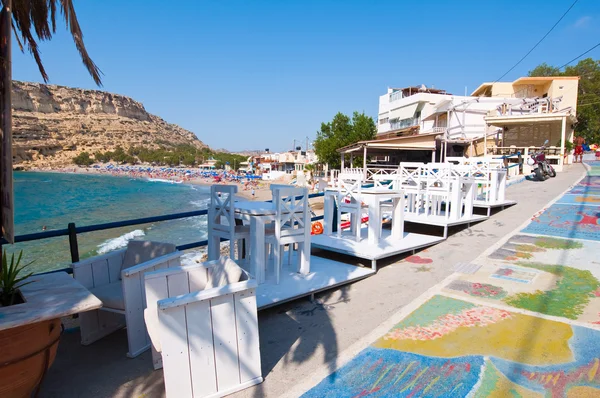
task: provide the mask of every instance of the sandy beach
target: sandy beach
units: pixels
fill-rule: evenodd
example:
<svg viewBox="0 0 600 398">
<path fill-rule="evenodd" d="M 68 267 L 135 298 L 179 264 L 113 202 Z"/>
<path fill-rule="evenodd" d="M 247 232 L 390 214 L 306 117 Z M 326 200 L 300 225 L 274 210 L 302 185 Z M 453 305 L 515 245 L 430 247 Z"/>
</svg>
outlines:
<svg viewBox="0 0 600 398">
<path fill-rule="evenodd" d="M 82 174 L 107 175 L 118 177 L 122 177 L 144 179 L 151 179 L 168 182 L 188 184 L 202 186 L 208 186 L 216 184 L 231 184 L 238 185 L 238 196 L 245 199 L 252 200 L 263 201 L 272 199 L 270 188 L 271 182 L 258 179 L 250 180 L 240 175 L 221 171 L 217 172 L 218 178 L 202 175 L 207 173 L 203 170 L 190 168 L 169 168 L 148 166 L 130 167 L 115 167 L 108 169 L 105 164 L 97 167 L 81 167 L 75 166 L 57 169 L 32 170 L 30 171 Z M 274 183 L 283 184 L 291 182 L 291 175 L 289 178 L 283 178 L 272 182 Z M 192 173 L 186 174 L 187 170 Z"/>
</svg>

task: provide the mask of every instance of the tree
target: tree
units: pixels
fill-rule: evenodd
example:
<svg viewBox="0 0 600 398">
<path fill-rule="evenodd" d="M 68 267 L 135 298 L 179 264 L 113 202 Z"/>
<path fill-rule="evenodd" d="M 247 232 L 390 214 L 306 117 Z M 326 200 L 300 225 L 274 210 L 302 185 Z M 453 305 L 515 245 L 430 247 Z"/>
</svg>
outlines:
<svg viewBox="0 0 600 398">
<path fill-rule="evenodd" d="M 576 134 L 585 138 L 588 143 L 596 143 L 600 142 L 600 61 L 589 58 L 579 61 L 577 65 L 567 67 L 563 73 L 557 68 L 544 63 L 538 66 L 529 72 L 529 76 L 580 76 L 578 88 L 577 119 Z"/>
<path fill-rule="evenodd" d="M 314 144 L 315 152 L 321 164 L 327 164 L 332 168 L 340 168 L 340 155 L 337 151 L 338 149 L 355 143 L 359 141 L 374 139 L 376 134 L 376 125 L 372 118 L 362 113 L 354 112 L 351 120 L 348 116 L 338 112 L 330 123 L 321 123 L 321 129 L 317 132 L 317 136 Z M 356 162 L 360 164 L 362 158 L 356 157 Z"/>
<path fill-rule="evenodd" d="M 551 66 L 545 63 L 542 63 L 529 72 L 528 75 L 532 77 L 539 77 L 558 76 L 562 75 L 559 68 Z"/>
<path fill-rule="evenodd" d="M 89 166 L 95 162 L 90 158 L 90 157 L 89 153 L 84 151 L 80 153 L 80 154 L 73 158 L 73 163 L 74 163 L 79 166 Z"/>
<path fill-rule="evenodd" d="M 63 16 L 66 27 L 70 32 L 84 65 L 97 85 L 102 85 L 100 76 L 102 72 L 92 60 L 87 51 L 83 39 L 83 34 L 76 15 L 72 0 L 12 0 L 12 7 L 13 29 L 17 43 L 21 51 L 26 47 L 34 58 L 44 81 L 48 83 L 49 79 L 42 62 L 35 35 L 39 41 L 49 41 L 56 32 L 57 2 L 60 7 L 60 12 Z M 0 5 L 5 6 L 10 5 L 11 0 L 0 0 Z"/>
</svg>

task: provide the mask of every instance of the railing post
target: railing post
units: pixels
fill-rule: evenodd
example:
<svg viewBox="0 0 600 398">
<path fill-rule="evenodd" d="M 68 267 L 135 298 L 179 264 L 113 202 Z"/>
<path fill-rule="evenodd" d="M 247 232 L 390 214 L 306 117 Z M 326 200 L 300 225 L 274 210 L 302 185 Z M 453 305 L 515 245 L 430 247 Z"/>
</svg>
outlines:
<svg viewBox="0 0 600 398">
<path fill-rule="evenodd" d="M 68 225 L 69 243 L 70 247 L 71 259 L 72 263 L 74 263 L 79 262 L 79 258 L 78 245 L 77 238 L 76 227 L 75 223 L 69 223 Z"/>
</svg>

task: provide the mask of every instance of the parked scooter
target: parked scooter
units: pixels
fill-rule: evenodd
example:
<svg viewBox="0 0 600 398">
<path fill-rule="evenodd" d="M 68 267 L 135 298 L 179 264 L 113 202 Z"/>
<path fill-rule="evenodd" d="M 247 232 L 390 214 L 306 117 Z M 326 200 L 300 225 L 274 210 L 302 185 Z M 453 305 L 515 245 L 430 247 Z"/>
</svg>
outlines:
<svg viewBox="0 0 600 398">
<path fill-rule="evenodd" d="M 551 164 L 548 163 L 545 156 L 544 151 L 549 141 L 546 140 L 538 153 L 532 153 L 529 159 L 527 159 L 527 164 L 532 167 L 536 166 L 533 171 L 538 181 L 545 181 L 547 178 L 556 176 L 556 172 Z"/>
</svg>

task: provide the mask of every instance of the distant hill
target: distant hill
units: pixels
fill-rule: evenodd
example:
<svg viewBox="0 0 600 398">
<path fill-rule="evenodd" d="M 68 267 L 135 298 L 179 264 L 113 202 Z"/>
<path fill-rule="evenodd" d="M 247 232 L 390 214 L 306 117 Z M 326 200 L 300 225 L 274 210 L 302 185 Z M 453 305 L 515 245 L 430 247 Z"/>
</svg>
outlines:
<svg viewBox="0 0 600 398">
<path fill-rule="evenodd" d="M 46 168 L 58 168 L 72 165 L 74 157 L 84 151 L 93 154 L 98 151 L 111 151 L 119 146 L 126 149 L 132 146 L 141 146 L 155 149 L 162 146 L 167 148 L 182 144 L 188 144 L 200 149 L 208 147 L 193 133 L 147 112 L 142 104 L 128 97 L 97 90 L 88 90 L 52 85 L 13 81 L 13 159 L 14 167 L 23 169 Z"/>
</svg>

